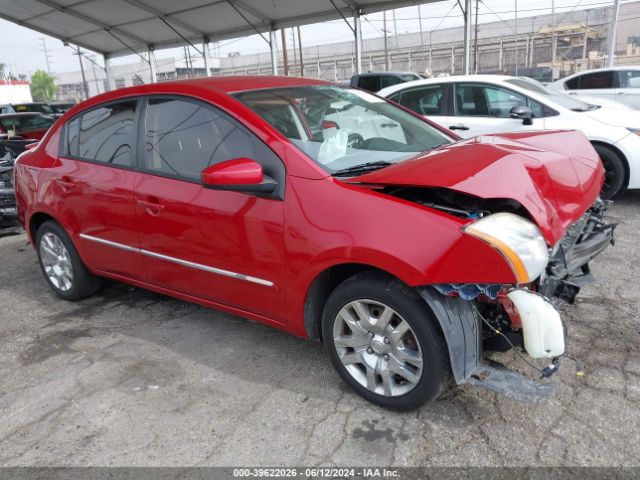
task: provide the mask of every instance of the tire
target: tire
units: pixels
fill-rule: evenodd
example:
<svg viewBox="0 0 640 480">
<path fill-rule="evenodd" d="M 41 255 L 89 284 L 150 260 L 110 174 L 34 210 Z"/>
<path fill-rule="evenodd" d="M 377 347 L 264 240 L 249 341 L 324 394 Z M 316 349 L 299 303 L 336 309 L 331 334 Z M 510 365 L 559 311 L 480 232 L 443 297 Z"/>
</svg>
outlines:
<svg viewBox="0 0 640 480">
<path fill-rule="evenodd" d="M 103 279 L 91 273 L 82 261 L 77 251 L 68 235 L 61 226 L 54 221 L 48 220 L 39 227 L 36 234 L 36 249 L 41 270 L 46 280 L 56 295 L 63 299 L 73 301 L 89 297 L 99 291 L 102 286 Z"/>
<path fill-rule="evenodd" d="M 432 312 L 416 292 L 396 279 L 376 271 L 366 271 L 353 276 L 337 287 L 330 295 L 325 305 L 322 322 L 323 340 L 332 364 L 344 381 L 362 397 L 380 406 L 396 410 L 410 410 L 435 399 L 446 390 L 450 376 L 449 356 L 443 335 Z M 376 322 L 360 321 L 368 315 Z"/>
<path fill-rule="evenodd" d="M 624 183 L 626 174 L 625 163 L 625 159 L 617 152 L 611 148 L 600 144 L 592 144 L 598 154 L 605 170 L 605 181 L 601 193 L 601 197 L 608 200 L 622 193 L 626 190 Z"/>
</svg>

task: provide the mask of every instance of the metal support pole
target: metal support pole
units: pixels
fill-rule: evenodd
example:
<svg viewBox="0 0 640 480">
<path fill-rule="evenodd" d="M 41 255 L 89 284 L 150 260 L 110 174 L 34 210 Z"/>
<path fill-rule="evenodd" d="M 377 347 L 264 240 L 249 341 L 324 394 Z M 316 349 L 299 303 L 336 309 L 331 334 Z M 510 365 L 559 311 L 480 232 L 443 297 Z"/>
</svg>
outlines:
<svg viewBox="0 0 640 480">
<path fill-rule="evenodd" d="M 114 87 L 114 85 L 112 81 L 111 62 L 109 56 L 105 54 L 104 56 L 103 54 L 103 60 L 104 64 L 106 84 L 107 91 L 111 91 Z"/>
<path fill-rule="evenodd" d="M 150 71 L 150 75 L 151 83 L 156 83 L 157 81 L 157 74 L 155 68 L 155 59 L 154 52 L 152 47 L 148 47 L 148 60 Z"/>
<path fill-rule="evenodd" d="M 205 76 L 211 76 L 210 68 L 209 63 L 209 44 L 208 39 L 204 39 L 206 40 L 203 40 L 203 56 L 205 72 Z"/>
<path fill-rule="evenodd" d="M 613 67 L 615 54 L 616 42 L 616 38 L 618 18 L 619 12 L 620 0 L 615 0 L 613 8 L 611 23 L 609 29 L 608 48 L 608 52 L 607 67 Z"/>
<path fill-rule="evenodd" d="M 354 26 L 355 48 L 355 66 L 356 74 L 362 74 L 362 37 L 361 24 L 360 13 L 358 10 L 354 10 L 353 13 Z"/>
<path fill-rule="evenodd" d="M 464 19 L 464 47 L 463 70 L 465 75 L 468 75 L 470 72 L 470 48 L 471 26 L 471 0 L 465 0 Z M 453 69 L 453 61 L 452 63 L 452 71 Z"/>
<path fill-rule="evenodd" d="M 276 35 L 275 30 L 271 29 L 269 32 L 269 39 L 271 59 L 271 63 L 272 75 L 278 75 L 277 60 L 277 50 Z"/>
</svg>

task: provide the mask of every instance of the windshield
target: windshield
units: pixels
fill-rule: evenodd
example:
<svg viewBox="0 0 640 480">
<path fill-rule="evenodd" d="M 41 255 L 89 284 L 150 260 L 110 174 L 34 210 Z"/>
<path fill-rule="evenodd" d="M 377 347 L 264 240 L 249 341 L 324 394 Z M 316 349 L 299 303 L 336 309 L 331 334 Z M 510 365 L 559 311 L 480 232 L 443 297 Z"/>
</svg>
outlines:
<svg viewBox="0 0 640 480">
<path fill-rule="evenodd" d="M 580 112 L 590 111 L 599 108 L 596 106 L 588 103 L 569 96 L 570 95 L 555 91 L 546 87 L 539 82 L 533 79 L 520 77 L 506 80 L 506 82 L 544 96 L 550 100 L 570 110 Z"/>
<path fill-rule="evenodd" d="M 397 163 L 412 157 L 417 153 L 450 143 L 452 139 L 420 119 L 381 98 L 360 90 L 324 85 L 275 89 L 239 93 L 234 95 L 247 105 L 278 130 L 308 156 L 331 173 L 357 166 L 370 164 L 380 165 Z"/>
</svg>

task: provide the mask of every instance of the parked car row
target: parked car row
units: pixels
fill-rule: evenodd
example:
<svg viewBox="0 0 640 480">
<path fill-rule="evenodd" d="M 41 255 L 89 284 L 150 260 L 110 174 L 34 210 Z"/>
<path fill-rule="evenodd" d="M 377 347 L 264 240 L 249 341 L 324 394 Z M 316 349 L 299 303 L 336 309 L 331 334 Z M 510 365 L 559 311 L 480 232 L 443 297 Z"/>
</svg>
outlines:
<svg viewBox="0 0 640 480">
<path fill-rule="evenodd" d="M 18 217 L 35 248 L 44 277 L 53 291 L 62 299 L 77 300 L 96 294 L 107 277 L 249 318 L 303 337 L 323 341 L 336 372 L 358 393 L 376 404 L 397 409 L 413 408 L 442 394 L 451 378 L 459 384 L 491 378 L 494 384 L 524 385 L 518 375 L 500 375 L 483 360 L 485 351 L 522 346 L 531 358 L 545 358 L 553 364 L 541 373 L 551 375 L 565 349 L 565 334 L 556 301 L 573 302 L 581 286 L 591 280 L 588 264 L 612 243 L 614 227 L 604 217 L 608 204 L 598 198 L 606 177 L 600 158 L 584 134 L 574 130 L 529 131 L 489 134 L 466 140 L 447 128 L 463 122 L 471 131 L 477 116 L 515 124 L 540 123 L 573 110 L 519 84 L 480 85 L 467 79 L 430 84 L 430 91 L 411 100 L 397 99 L 413 106 L 412 110 L 365 91 L 313 80 L 284 77 L 219 77 L 136 86 L 93 97 L 60 117 L 37 146 L 20 155 L 14 168 Z M 427 119 L 434 113 L 454 117 L 442 126 Z M 575 114 L 595 122 L 589 110 Z"/>
<path fill-rule="evenodd" d="M 534 80 L 526 78 L 486 75 L 472 75 L 418 80 L 399 84 L 380 90 L 377 95 L 388 98 L 432 120 L 466 138 L 492 133 L 576 128 L 583 132 L 599 155 L 605 169 L 605 179 L 602 196 L 608 200 L 628 188 L 640 188 L 640 112 L 635 110 L 597 106 L 545 87 Z"/>
</svg>

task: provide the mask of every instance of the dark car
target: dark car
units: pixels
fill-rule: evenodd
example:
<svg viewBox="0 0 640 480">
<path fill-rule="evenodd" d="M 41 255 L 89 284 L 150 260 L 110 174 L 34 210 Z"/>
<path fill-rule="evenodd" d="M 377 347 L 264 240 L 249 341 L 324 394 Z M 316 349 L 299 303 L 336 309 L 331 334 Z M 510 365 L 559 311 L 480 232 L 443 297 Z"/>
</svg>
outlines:
<svg viewBox="0 0 640 480">
<path fill-rule="evenodd" d="M 0 114 L 0 135 L 8 137 L 18 137 L 35 140 L 40 140 L 55 121 L 57 117 L 50 115 L 46 115 L 39 113 L 25 112 L 27 113 L 20 113 Z"/>
<path fill-rule="evenodd" d="M 64 113 L 77 104 L 74 102 L 52 102 L 48 105 L 55 111 L 55 113 L 60 115 Z"/>
<path fill-rule="evenodd" d="M 422 77 L 418 74 L 411 72 L 371 72 L 352 76 L 350 86 L 364 89 L 372 92 L 376 92 L 384 88 L 400 83 L 421 79 Z"/>
<path fill-rule="evenodd" d="M 52 115 L 58 114 L 55 109 L 51 104 L 44 102 L 26 102 L 24 103 L 13 103 L 0 105 L 0 114 L 17 113 L 29 112 L 34 113 L 40 113 Z"/>
<path fill-rule="evenodd" d="M 19 227 L 19 223 L 16 208 L 16 204 L 15 193 L 13 183 L 13 177 L 14 157 L 13 153 L 0 142 L 0 232 L 4 233 L 8 230 L 17 230 Z"/>
</svg>

